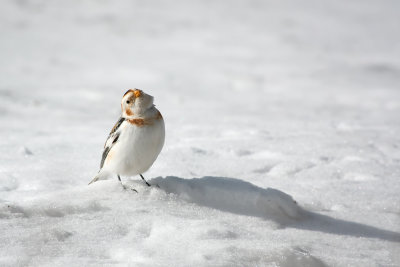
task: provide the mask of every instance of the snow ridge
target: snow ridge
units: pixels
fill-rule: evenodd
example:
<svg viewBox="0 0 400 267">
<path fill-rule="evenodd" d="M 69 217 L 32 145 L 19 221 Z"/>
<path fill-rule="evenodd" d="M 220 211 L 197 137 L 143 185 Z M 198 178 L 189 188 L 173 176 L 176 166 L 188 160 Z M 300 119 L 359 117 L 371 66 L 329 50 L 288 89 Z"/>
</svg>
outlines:
<svg viewBox="0 0 400 267">
<path fill-rule="evenodd" d="M 186 179 L 170 176 L 165 178 L 158 177 L 152 180 L 152 183 L 157 185 L 168 193 L 174 193 L 184 200 L 195 203 L 199 205 L 213 208 L 238 214 L 256 216 L 270 219 L 282 224 L 289 219 L 295 219 L 301 217 L 300 209 L 291 196 L 276 189 L 270 188 L 265 189 L 256 186 L 248 182 L 233 178 L 215 177 L 208 176 L 202 178 Z"/>
</svg>

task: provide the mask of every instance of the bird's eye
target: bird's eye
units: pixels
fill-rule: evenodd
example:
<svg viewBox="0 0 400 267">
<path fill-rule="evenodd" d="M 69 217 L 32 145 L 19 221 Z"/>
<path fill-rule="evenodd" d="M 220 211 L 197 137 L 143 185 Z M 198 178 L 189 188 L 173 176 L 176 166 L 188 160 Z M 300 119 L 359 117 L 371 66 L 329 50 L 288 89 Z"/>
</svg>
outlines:
<svg viewBox="0 0 400 267">
<path fill-rule="evenodd" d="M 126 103 L 129 104 L 130 102 L 131 101 L 127 100 Z"/>
</svg>

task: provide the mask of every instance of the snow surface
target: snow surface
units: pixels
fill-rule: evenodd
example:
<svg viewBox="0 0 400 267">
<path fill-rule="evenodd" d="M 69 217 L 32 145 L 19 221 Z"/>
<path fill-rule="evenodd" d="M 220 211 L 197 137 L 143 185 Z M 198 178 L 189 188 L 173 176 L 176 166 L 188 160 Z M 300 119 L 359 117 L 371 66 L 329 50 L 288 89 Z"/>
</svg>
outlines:
<svg viewBox="0 0 400 267">
<path fill-rule="evenodd" d="M 5 0 L 0 3 L 0 223 L 0 266 L 400 266 L 400 21 L 400 2 L 395 0 L 305 1 L 218 0 L 214 1 L 110 1 L 57 1 Z M 118 118 L 120 99 L 125 90 L 133 87 L 140 88 L 153 95 L 166 121 L 166 144 L 159 158 L 145 176 L 154 186 L 148 189 L 138 177 L 123 177 L 124 184 L 139 191 L 124 190 L 115 178 L 86 186 L 98 170 L 103 145 L 110 129 Z"/>
</svg>

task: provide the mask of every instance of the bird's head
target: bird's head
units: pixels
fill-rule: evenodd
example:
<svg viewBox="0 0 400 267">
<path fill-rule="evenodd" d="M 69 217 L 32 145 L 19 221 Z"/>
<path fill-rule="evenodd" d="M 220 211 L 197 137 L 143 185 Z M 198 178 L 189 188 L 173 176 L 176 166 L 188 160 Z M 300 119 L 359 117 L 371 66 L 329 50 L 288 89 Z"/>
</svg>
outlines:
<svg viewBox="0 0 400 267">
<path fill-rule="evenodd" d="M 142 91 L 143 90 L 137 89 L 129 89 L 124 95 L 121 103 L 122 113 L 124 117 L 130 117 L 143 115 L 148 109 L 153 107 L 153 100 L 154 100 L 153 96 L 147 94 Z"/>
</svg>

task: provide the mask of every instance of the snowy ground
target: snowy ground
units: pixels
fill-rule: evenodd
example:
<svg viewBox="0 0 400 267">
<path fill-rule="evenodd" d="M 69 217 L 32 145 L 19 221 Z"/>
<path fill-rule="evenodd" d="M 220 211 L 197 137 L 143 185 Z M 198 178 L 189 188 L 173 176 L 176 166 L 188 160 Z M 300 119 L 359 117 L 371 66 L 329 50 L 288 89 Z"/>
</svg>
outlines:
<svg viewBox="0 0 400 267">
<path fill-rule="evenodd" d="M 0 3 L 0 189 L 0 266 L 400 266 L 400 68 L 399 1 L 321 1 L 317 0 L 297 1 L 182 1 L 55 1 L 5 0 Z M 134 86 L 152 94 L 166 121 L 166 144 L 158 160 L 145 176 L 160 187 L 146 188 L 137 177 L 123 179 L 125 183 L 137 189 L 139 194 L 122 189 L 116 179 L 86 185 L 97 172 L 105 137 L 119 115 L 119 101 L 124 91 Z"/>
</svg>

